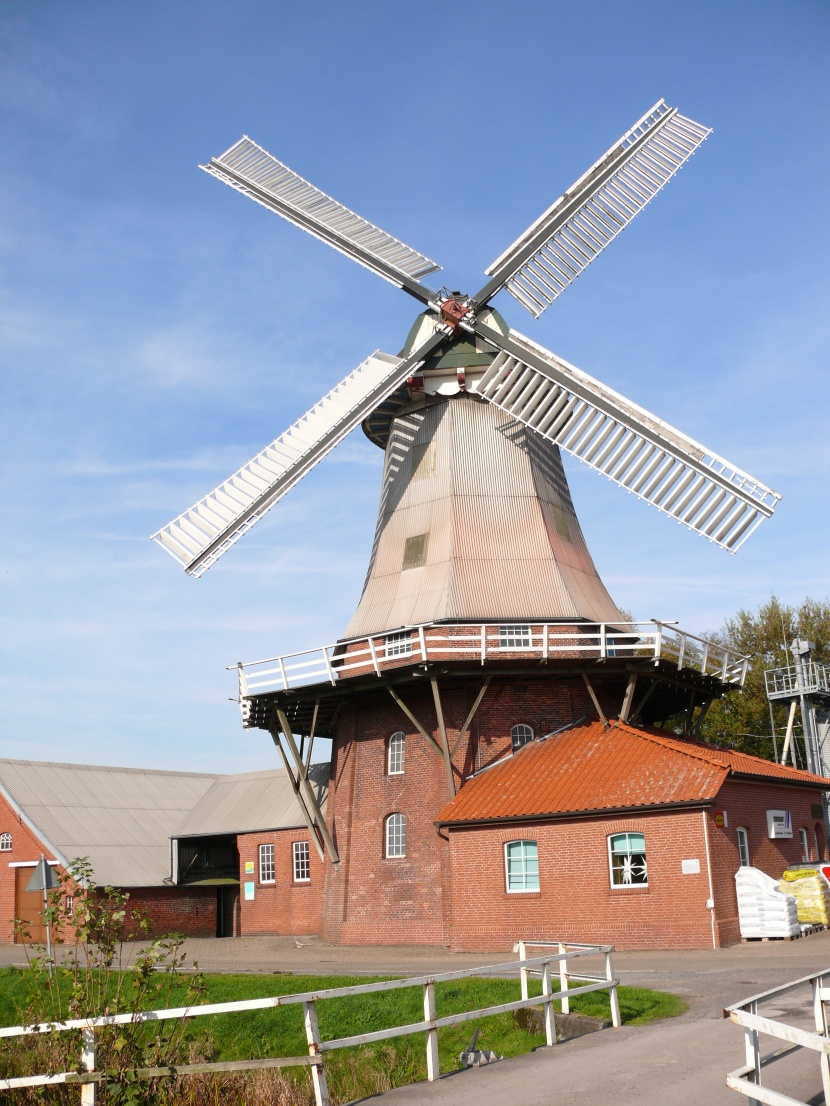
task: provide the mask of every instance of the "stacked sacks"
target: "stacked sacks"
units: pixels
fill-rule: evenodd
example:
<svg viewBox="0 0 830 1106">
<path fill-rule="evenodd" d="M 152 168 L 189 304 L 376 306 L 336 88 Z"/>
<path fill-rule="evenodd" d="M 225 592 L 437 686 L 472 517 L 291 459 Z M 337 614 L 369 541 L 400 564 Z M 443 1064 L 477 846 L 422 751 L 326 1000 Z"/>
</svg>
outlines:
<svg viewBox="0 0 830 1106">
<path fill-rule="evenodd" d="M 800 867 L 785 870 L 778 886 L 782 892 L 795 897 L 799 922 L 803 924 L 828 926 L 830 922 L 830 888 L 816 867 Z"/>
<path fill-rule="evenodd" d="M 795 899 L 789 889 L 786 894 L 780 890 L 777 881 L 758 869 L 750 867 L 740 867 L 735 875 L 741 937 L 746 938 L 781 937 L 800 936 L 799 914 Z"/>
</svg>

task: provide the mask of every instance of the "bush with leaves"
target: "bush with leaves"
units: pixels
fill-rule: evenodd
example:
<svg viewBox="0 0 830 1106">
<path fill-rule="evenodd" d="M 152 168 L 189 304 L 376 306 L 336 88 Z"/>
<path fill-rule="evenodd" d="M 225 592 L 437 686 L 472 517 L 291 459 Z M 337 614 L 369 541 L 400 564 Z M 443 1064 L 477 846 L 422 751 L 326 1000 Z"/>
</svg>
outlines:
<svg viewBox="0 0 830 1106">
<path fill-rule="evenodd" d="M 72 863 L 70 872 L 58 874 L 58 886 L 48 892 L 42 918 L 51 930 L 52 956 L 40 945 L 28 945 L 29 934 L 26 922 L 16 921 L 16 933 L 26 943 L 28 1000 L 20 1015 L 23 1026 L 52 1025 L 69 1020 L 177 1006 L 189 1007 L 204 1000 L 205 986 L 196 964 L 188 969 L 181 935 L 150 940 L 147 914 L 130 906 L 129 893 L 119 888 L 96 886 L 89 861 L 81 859 Z M 97 1068 L 107 1073 L 98 1101 L 126 1106 L 171 1102 L 170 1089 L 163 1080 L 137 1081 L 135 1069 L 165 1067 L 190 1061 L 194 1044 L 185 1034 L 186 1018 L 152 1022 L 136 1020 L 96 1030 Z M 51 1029 L 37 1035 L 4 1039 L 0 1057 L 0 1076 L 79 1071 L 81 1032 Z M 34 1088 L 13 1095 L 11 1101 L 78 1102 L 78 1085 L 71 1087 Z"/>
</svg>

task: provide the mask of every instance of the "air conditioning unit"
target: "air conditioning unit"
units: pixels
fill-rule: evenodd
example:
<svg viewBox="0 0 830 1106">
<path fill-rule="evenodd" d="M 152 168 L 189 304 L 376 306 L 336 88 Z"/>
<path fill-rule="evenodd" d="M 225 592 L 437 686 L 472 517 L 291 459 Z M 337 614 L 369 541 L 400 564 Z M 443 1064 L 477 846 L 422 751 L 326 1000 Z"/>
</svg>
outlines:
<svg viewBox="0 0 830 1106">
<path fill-rule="evenodd" d="M 766 810 L 767 817 L 768 835 L 770 839 L 789 838 L 793 838 L 791 815 L 790 811 L 780 810 Z"/>
</svg>

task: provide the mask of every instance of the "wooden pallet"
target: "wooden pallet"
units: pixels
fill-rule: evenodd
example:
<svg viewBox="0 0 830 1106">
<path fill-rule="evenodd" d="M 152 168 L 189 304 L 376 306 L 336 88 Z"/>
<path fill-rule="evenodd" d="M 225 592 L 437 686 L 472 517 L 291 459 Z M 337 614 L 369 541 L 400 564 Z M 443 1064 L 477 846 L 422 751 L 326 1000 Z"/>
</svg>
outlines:
<svg viewBox="0 0 830 1106">
<path fill-rule="evenodd" d="M 821 932 L 828 928 L 819 924 L 803 927 L 800 933 L 792 936 L 745 937 L 741 937 L 741 943 L 766 943 L 772 941 L 782 941 L 787 942 L 795 940 Z"/>
</svg>

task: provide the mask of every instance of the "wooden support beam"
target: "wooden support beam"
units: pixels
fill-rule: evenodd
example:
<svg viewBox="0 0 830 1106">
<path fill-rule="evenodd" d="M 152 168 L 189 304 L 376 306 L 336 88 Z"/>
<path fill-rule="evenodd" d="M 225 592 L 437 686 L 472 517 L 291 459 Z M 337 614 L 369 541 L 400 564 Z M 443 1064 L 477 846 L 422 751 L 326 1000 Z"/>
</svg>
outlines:
<svg viewBox="0 0 830 1106">
<path fill-rule="evenodd" d="M 308 741 L 308 746 L 304 762 L 305 769 L 307 774 L 311 759 L 318 715 L 320 701 L 319 697 L 315 702 L 310 730 Z"/>
<path fill-rule="evenodd" d="M 785 765 L 793 735 L 793 730 L 797 706 L 797 702 L 794 698 L 790 704 L 785 740 L 780 764 Z M 792 757 L 793 767 L 795 764 L 794 743 L 793 745 L 793 753 Z"/>
<path fill-rule="evenodd" d="M 388 686 L 387 690 L 399 707 L 420 733 L 434 749 L 443 760 L 443 751 L 440 746 L 421 724 L 396 692 L 393 687 Z"/>
<path fill-rule="evenodd" d="M 591 698 L 593 704 L 597 712 L 603 727 L 608 728 L 608 721 L 600 705 L 593 688 L 586 673 L 582 673 L 582 678 Z"/>
<path fill-rule="evenodd" d="M 288 745 L 298 773 L 300 786 L 303 790 L 305 800 L 313 815 L 332 862 L 335 868 L 339 867 L 340 859 L 336 848 L 330 834 L 316 796 L 308 778 L 307 774 L 295 742 L 294 736 L 284 711 L 278 709 L 277 713 L 282 731 Z"/>
<path fill-rule="evenodd" d="M 468 730 L 492 679 L 492 675 L 488 675 L 479 691 L 455 742 L 451 751 L 451 756 L 455 754 L 464 736 Z"/>
<path fill-rule="evenodd" d="M 430 678 L 438 724 L 443 746 L 442 753 L 445 765 L 449 793 L 451 798 L 455 798 L 456 790 L 453 775 L 452 765 L 445 723 L 437 680 L 434 676 Z"/>
<path fill-rule="evenodd" d="M 619 717 L 620 721 L 627 723 L 629 719 L 630 712 L 638 677 L 636 671 L 629 674 L 627 686 L 621 711 Z"/>
<path fill-rule="evenodd" d="M 692 729 L 692 735 L 698 738 L 701 726 L 705 718 L 709 708 L 713 700 L 710 698 L 705 701 L 700 707 Z"/>
<path fill-rule="evenodd" d="M 639 702 L 635 710 L 631 713 L 630 718 L 635 719 L 641 715 L 642 710 L 653 692 L 657 686 L 658 681 L 652 681 Z"/>
<path fill-rule="evenodd" d="M 308 810 L 299 786 L 299 779 L 295 776 L 280 739 L 279 730 L 275 728 L 270 730 L 273 742 L 279 752 L 285 768 L 291 782 L 300 809 L 309 831 L 310 836 L 319 854 L 321 861 L 325 861 L 325 853 L 312 817 Z"/>
</svg>

